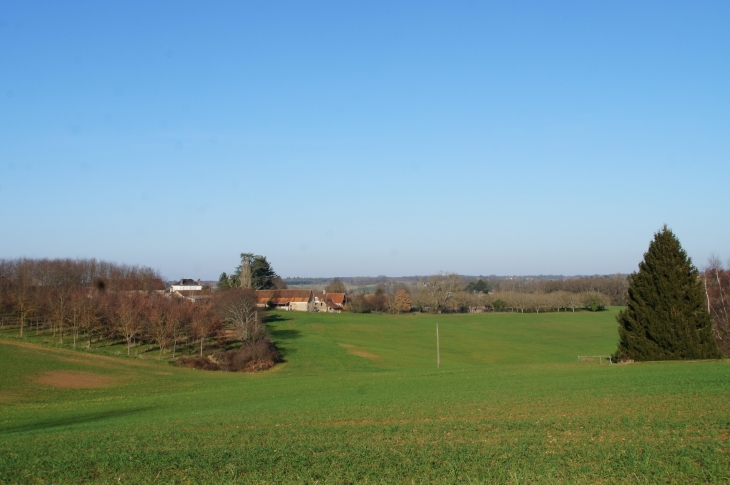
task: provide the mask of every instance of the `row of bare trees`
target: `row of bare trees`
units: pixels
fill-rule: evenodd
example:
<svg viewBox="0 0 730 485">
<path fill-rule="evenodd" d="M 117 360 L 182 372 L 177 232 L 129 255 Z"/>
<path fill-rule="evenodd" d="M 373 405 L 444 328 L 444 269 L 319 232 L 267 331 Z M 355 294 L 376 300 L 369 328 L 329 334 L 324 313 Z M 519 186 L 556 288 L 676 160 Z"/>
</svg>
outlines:
<svg viewBox="0 0 730 485">
<path fill-rule="evenodd" d="M 495 292 L 543 293 L 548 294 L 559 292 L 563 292 L 579 294 L 598 293 L 609 298 L 611 305 L 625 305 L 629 281 L 627 275 L 609 275 L 605 276 L 579 277 L 556 280 L 550 280 L 534 278 L 520 278 L 502 279 L 495 286 Z"/>
<path fill-rule="evenodd" d="M 34 287 L 61 286 L 91 286 L 104 281 L 111 282 L 129 280 L 144 281 L 161 280 L 159 272 L 149 267 L 133 266 L 89 259 L 41 259 L 20 258 L 16 259 L 0 259 L 0 280 L 4 280 L 16 286 Z"/>
<path fill-rule="evenodd" d="M 254 291 L 237 288 L 213 293 L 212 298 L 195 302 L 166 293 L 159 273 L 149 268 L 128 266 L 94 260 L 20 259 L 0 260 L 0 329 L 15 326 L 21 338 L 30 331 L 45 338 L 50 337 L 62 345 L 73 343 L 75 348 L 81 340 L 87 346 L 125 344 L 128 356 L 134 346 L 146 345 L 145 352 L 156 349 L 161 360 L 166 352 L 174 359 L 182 346 L 183 352 L 194 352 L 207 362 L 193 362 L 194 366 L 210 368 L 212 354 L 229 363 L 222 367 L 228 370 L 257 370 L 270 367 L 281 359 L 269 336 L 256 305 Z M 215 346 L 204 356 L 205 345 L 212 340 Z"/>
<path fill-rule="evenodd" d="M 575 293 L 563 291 L 548 293 L 537 292 L 533 293 L 526 293 L 514 291 L 505 291 L 489 294 L 460 292 L 455 295 L 447 309 L 451 311 L 470 312 L 491 311 L 502 312 L 506 311 L 523 313 L 528 312 L 536 313 L 556 311 L 570 311 L 574 312 L 578 309 L 588 309 L 592 311 L 602 310 L 610 304 L 610 299 L 601 293 L 593 292 Z"/>
<path fill-rule="evenodd" d="M 487 294 L 483 292 L 467 291 L 468 286 L 458 274 L 438 274 L 421 280 L 412 292 L 406 285 L 389 282 L 379 285 L 374 295 L 356 294 L 350 296 L 347 306 L 347 310 L 354 313 L 378 312 L 397 313 L 409 312 L 413 308 L 431 313 L 460 312 L 464 313 L 490 311 L 532 312 L 537 313 L 551 311 L 574 311 L 584 308 L 594 311 L 602 310 L 613 302 L 612 297 L 597 291 L 569 291 L 554 289 L 548 292 L 533 288 L 527 292 L 525 288 L 497 291 Z"/>
<path fill-rule="evenodd" d="M 214 310 L 212 303 L 196 304 L 184 299 L 172 298 L 160 291 L 146 290 L 153 281 L 157 288 L 161 280 L 158 273 L 150 268 L 120 265 L 96 260 L 44 259 L 37 260 L 23 258 L 11 260 L 0 260 L 0 326 L 16 325 L 22 338 L 29 329 L 37 334 L 47 333 L 60 344 L 72 343 L 75 348 L 82 337 L 87 347 L 100 340 L 109 343 L 121 339 L 125 342 L 128 355 L 133 346 L 144 344 L 158 347 L 160 359 L 165 350 L 172 347 L 173 359 L 179 342 L 199 342 L 201 354 L 206 340 L 222 333 L 222 320 Z"/>
<path fill-rule="evenodd" d="M 105 342 L 110 344 L 121 338 L 125 342 L 128 356 L 133 347 L 140 345 L 153 345 L 158 347 L 160 359 L 165 350 L 171 348 L 173 359 L 179 342 L 199 341 L 201 354 L 206 340 L 221 333 L 223 324 L 210 303 L 196 304 L 184 299 L 170 297 L 160 293 L 101 291 L 93 287 L 58 287 L 33 287 L 21 294 L 10 291 L 3 292 L 1 303 L 2 326 L 16 325 L 22 338 L 29 330 L 37 334 L 48 334 L 60 344 L 72 343 L 75 348 L 82 339 L 88 349 L 94 342 Z"/>
<path fill-rule="evenodd" d="M 465 291 L 458 275 L 452 274 L 442 274 L 430 277 L 422 281 L 414 298 L 417 306 L 423 310 L 435 313 L 450 312 L 470 312 L 493 311 L 532 312 L 537 313 L 551 311 L 573 311 L 577 309 L 586 308 L 595 311 L 601 310 L 611 304 L 611 298 L 599 292 L 594 291 L 572 292 L 561 290 L 549 292 L 538 291 L 530 292 L 512 290 L 489 293 Z"/>
</svg>

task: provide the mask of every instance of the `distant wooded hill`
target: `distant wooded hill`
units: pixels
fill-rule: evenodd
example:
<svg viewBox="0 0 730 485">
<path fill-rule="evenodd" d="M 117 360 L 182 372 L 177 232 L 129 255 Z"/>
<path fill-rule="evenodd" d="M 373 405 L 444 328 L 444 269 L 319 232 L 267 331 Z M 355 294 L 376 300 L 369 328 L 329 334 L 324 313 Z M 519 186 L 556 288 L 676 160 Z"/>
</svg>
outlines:
<svg viewBox="0 0 730 485">
<path fill-rule="evenodd" d="M 389 277 L 381 275 L 379 276 L 358 276 L 350 277 L 346 276 L 328 277 L 295 277 L 283 278 L 287 285 L 301 286 L 302 285 L 325 285 L 331 283 L 334 279 L 338 279 L 346 284 L 355 286 L 376 285 L 381 283 L 396 282 L 417 282 L 430 275 L 424 275 Z M 465 282 L 476 281 L 480 279 L 496 283 L 505 280 L 524 282 L 535 281 L 551 281 L 572 280 L 588 278 L 613 278 L 618 277 L 625 278 L 629 275 L 617 273 L 612 275 L 576 275 L 572 276 L 558 275 L 530 275 L 514 276 L 492 275 L 460 275 Z"/>
</svg>

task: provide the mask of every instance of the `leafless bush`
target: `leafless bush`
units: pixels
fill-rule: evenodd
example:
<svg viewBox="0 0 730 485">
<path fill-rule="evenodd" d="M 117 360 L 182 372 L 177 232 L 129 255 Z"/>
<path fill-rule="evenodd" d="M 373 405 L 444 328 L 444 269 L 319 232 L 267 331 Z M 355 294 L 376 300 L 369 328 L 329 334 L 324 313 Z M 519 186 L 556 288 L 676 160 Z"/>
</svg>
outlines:
<svg viewBox="0 0 730 485">
<path fill-rule="evenodd" d="M 242 346 L 238 351 L 232 353 L 230 360 L 230 370 L 248 372 L 264 370 L 268 369 L 272 367 L 281 360 L 281 356 L 273 343 L 270 339 L 261 339 L 251 345 Z"/>
<path fill-rule="evenodd" d="M 349 298 L 346 307 L 346 311 L 353 313 L 368 313 L 371 311 L 371 307 L 365 295 L 360 294 L 356 294 Z"/>
<path fill-rule="evenodd" d="M 270 339 L 262 339 L 249 345 L 244 345 L 239 349 L 226 352 L 219 351 L 207 356 L 185 356 L 178 360 L 178 365 L 212 371 L 254 372 L 269 369 L 281 361 L 281 356 L 273 343 Z"/>
</svg>

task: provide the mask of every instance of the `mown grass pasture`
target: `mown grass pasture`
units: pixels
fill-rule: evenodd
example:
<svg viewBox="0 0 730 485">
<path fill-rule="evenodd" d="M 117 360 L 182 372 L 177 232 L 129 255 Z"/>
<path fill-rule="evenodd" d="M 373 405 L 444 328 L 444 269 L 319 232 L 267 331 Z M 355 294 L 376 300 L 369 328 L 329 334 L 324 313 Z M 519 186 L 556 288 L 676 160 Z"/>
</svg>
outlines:
<svg viewBox="0 0 730 485">
<path fill-rule="evenodd" d="M 130 359 L 35 345 L 5 336 L 0 344 L 0 483 L 512 483 L 730 483 L 730 365 L 725 361 L 686 363 L 677 362 L 612 365 L 576 361 L 578 355 L 611 354 L 617 342 L 615 309 L 603 312 L 527 314 L 372 315 L 276 313 L 269 326 L 287 362 L 261 374 L 217 373 L 181 368 L 148 360 Z M 436 368 L 435 328 L 438 323 L 441 343 L 441 369 Z"/>
</svg>

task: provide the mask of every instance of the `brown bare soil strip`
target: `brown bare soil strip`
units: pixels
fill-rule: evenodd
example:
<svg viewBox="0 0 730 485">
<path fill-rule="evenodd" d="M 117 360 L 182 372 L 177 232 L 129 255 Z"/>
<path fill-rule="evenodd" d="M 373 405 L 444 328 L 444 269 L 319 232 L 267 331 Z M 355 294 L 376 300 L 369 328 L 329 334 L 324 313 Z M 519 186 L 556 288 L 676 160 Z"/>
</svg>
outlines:
<svg viewBox="0 0 730 485">
<path fill-rule="evenodd" d="M 58 359 L 64 362 L 75 363 L 98 367 L 109 368 L 119 368 L 119 365 L 114 365 L 110 363 L 105 362 L 97 361 L 93 359 L 85 358 L 60 358 Z"/>
<path fill-rule="evenodd" d="M 95 388 L 110 386 L 114 381 L 112 377 L 105 376 L 91 373 L 79 372 L 58 371 L 47 373 L 37 378 L 35 382 L 57 388 L 66 389 Z"/>
<path fill-rule="evenodd" d="M 341 343 L 337 344 L 346 349 L 350 354 L 364 358 L 372 360 L 377 360 L 381 358 L 379 355 L 368 352 L 361 350 L 356 345 Z"/>
</svg>

